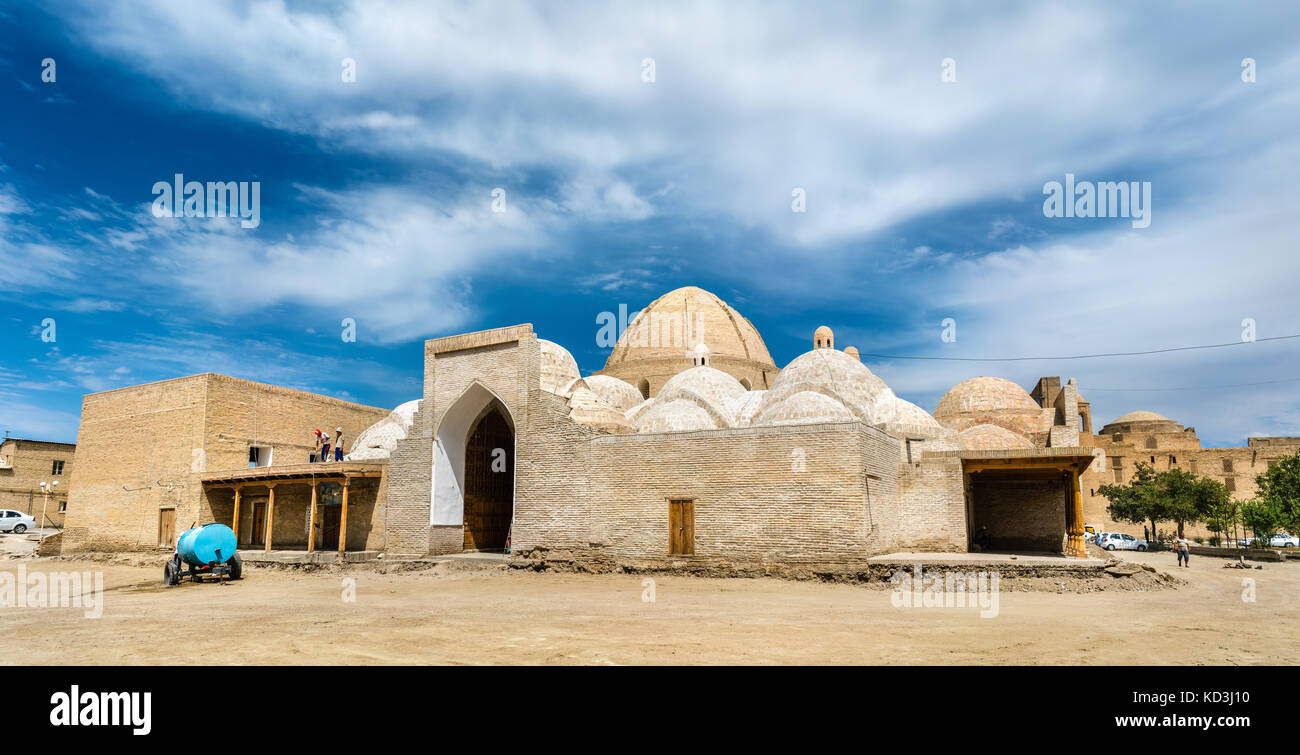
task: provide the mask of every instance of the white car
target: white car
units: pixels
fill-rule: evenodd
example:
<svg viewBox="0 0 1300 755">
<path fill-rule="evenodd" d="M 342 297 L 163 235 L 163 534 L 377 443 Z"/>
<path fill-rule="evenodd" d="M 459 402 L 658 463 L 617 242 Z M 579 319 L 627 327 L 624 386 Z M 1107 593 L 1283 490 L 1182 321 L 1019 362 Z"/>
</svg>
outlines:
<svg viewBox="0 0 1300 755">
<path fill-rule="evenodd" d="M 1101 533 L 1098 537 L 1097 544 L 1107 550 L 1130 550 L 1145 551 L 1149 548 L 1147 541 L 1122 533 L 1109 533 Z"/>
<path fill-rule="evenodd" d="M 1271 536 L 1268 542 L 1269 547 L 1278 548 L 1300 547 L 1300 538 L 1282 533 L 1276 533 Z"/>
<path fill-rule="evenodd" d="M 13 532 L 20 535 L 30 529 L 35 528 L 35 520 L 33 517 L 14 510 L 0 509 L 0 532 Z"/>
</svg>

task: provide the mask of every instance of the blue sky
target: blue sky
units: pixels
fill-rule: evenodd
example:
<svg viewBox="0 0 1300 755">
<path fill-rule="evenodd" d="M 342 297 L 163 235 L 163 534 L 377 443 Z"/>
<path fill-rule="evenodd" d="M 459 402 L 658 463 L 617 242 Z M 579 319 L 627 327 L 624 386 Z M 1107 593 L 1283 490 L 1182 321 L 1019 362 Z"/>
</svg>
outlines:
<svg viewBox="0 0 1300 755">
<path fill-rule="evenodd" d="M 600 368 L 608 352 L 596 344 L 600 312 L 638 309 L 669 288 L 697 284 L 722 296 L 758 326 L 779 366 L 808 349 L 816 325 L 833 326 L 839 344 L 875 354 L 972 358 L 1085 354 L 1240 341 L 1243 318 L 1254 318 L 1259 337 L 1299 334 L 1300 11 L 1294 3 L 1186 4 L 1173 11 L 1120 3 L 688 3 L 684 4 L 159 2 L 0 4 L 0 428 L 18 436 L 74 441 L 83 394 L 209 370 L 390 407 L 419 395 L 423 339 L 524 321 L 570 350 L 586 373 Z M 1299 340 L 1141 357 L 990 363 L 871 358 L 865 361 L 901 395 L 931 410 L 949 386 L 980 373 L 1007 377 L 1030 389 L 1040 375 L 1075 376 L 1099 423 L 1134 409 L 1150 409 L 1196 427 L 1205 443 L 1240 444 L 1248 434 L 1300 434 L 1299 381 Z M 1044 218 L 1042 187 L 1069 172 L 1083 180 L 1152 182 L 1152 225 L 1138 230 L 1125 220 Z M 250 230 L 224 218 L 154 218 L 152 186 L 178 173 L 197 181 L 261 181 L 261 226 Z M 806 191 L 807 213 L 791 213 L 792 189 Z M 506 189 L 506 213 L 491 212 L 492 189 Z M 957 342 L 940 340 L 945 317 L 957 320 Z M 340 339 L 342 319 L 357 321 L 357 342 Z M 1241 80 L 1245 57 L 1256 60 L 1256 82 Z M 342 81 L 343 59 L 356 61 L 356 82 Z M 941 81 L 943 59 L 955 60 L 956 81 Z M 55 59 L 55 82 L 42 82 L 43 59 Z M 53 344 L 40 338 L 46 317 L 57 323 Z M 654 59 L 654 82 L 644 81 L 645 59 Z"/>
</svg>

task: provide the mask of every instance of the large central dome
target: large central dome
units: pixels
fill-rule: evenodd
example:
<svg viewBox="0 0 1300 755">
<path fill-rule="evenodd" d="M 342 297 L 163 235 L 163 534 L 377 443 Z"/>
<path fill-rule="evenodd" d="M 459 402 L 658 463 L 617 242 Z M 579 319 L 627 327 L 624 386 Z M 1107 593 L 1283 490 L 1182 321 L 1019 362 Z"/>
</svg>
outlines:
<svg viewBox="0 0 1300 755">
<path fill-rule="evenodd" d="M 737 311 L 714 294 L 694 286 L 686 286 L 663 294 L 636 316 L 621 335 L 601 373 L 621 379 L 637 387 L 647 397 L 655 395 L 668 379 L 707 358 L 707 365 L 732 375 L 747 389 L 765 390 L 778 371 L 761 337 L 751 323 Z M 698 344 L 707 345 L 707 350 L 695 351 Z"/>
</svg>

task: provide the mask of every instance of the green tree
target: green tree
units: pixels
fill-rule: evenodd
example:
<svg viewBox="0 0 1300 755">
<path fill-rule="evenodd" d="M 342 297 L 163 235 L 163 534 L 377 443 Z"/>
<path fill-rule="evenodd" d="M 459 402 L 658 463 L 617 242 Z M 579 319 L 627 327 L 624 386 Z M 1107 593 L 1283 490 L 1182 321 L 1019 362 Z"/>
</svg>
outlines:
<svg viewBox="0 0 1300 755">
<path fill-rule="evenodd" d="M 1152 538 L 1156 533 L 1156 522 L 1162 518 L 1157 506 L 1158 494 L 1155 484 L 1156 474 L 1151 466 L 1142 462 L 1138 462 L 1133 477 L 1128 484 L 1109 484 L 1100 486 L 1097 493 L 1108 499 L 1108 514 L 1114 520 L 1140 524 L 1150 522 Z"/>
<path fill-rule="evenodd" d="M 1212 505 L 1205 519 L 1207 529 L 1216 534 L 1221 542 L 1235 539 L 1235 534 L 1241 518 L 1241 504 L 1230 496 L 1223 500 Z"/>
<path fill-rule="evenodd" d="M 1281 458 L 1264 472 L 1255 478 L 1258 489 L 1258 499 L 1276 510 L 1278 520 L 1273 524 L 1274 528 L 1284 528 L 1293 535 L 1300 531 L 1300 451 L 1292 455 Z"/>
<path fill-rule="evenodd" d="M 1242 520 L 1245 527 L 1250 530 L 1256 539 L 1256 545 L 1260 544 L 1261 540 L 1270 537 L 1279 527 L 1282 523 L 1285 515 L 1283 509 L 1277 503 L 1259 498 L 1245 502 L 1242 506 Z"/>
<path fill-rule="evenodd" d="M 1132 481 L 1124 485 L 1104 485 L 1099 488 L 1098 493 L 1108 499 L 1108 512 L 1113 519 L 1140 524 L 1150 522 L 1152 533 L 1156 533 L 1158 521 L 1169 521 L 1177 524 L 1177 531 L 1181 534 L 1186 524 L 1204 520 L 1232 499 L 1223 483 L 1178 469 L 1156 473 L 1149 464 L 1138 462 Z"/>
<path fill-rule="evenodd" d="M 1176 523 L 1178 532 L 1181 537 L 1185 524 L 1206 520 L 1216 508 L 1231 500 L 1231 495 L 1224 484 L 1211 478 L 1197 476 L 1180 469 L 1173 469 L 1157 474 L 1156 483 L 1162 505 L 1163 518 Z"/>
</svg>

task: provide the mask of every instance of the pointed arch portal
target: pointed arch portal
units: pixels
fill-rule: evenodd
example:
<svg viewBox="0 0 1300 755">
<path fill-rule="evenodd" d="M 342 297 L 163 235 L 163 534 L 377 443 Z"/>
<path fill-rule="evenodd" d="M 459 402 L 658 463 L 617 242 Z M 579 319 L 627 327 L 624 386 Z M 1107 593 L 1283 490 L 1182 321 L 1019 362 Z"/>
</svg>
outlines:
<svg viewBox="0 0 1300 755">
<path fill-rule="evenodd" d="M 432 525 L 461 525 L 464 529 L 463 547 L 467 550 L 499 550 L 505 547 L 513 516 L 515 456 L 515 425 L 508 407 L 493 393 L 476 381 L 444 412 L 439 422 L 434 444 Z"/>
</svg>

